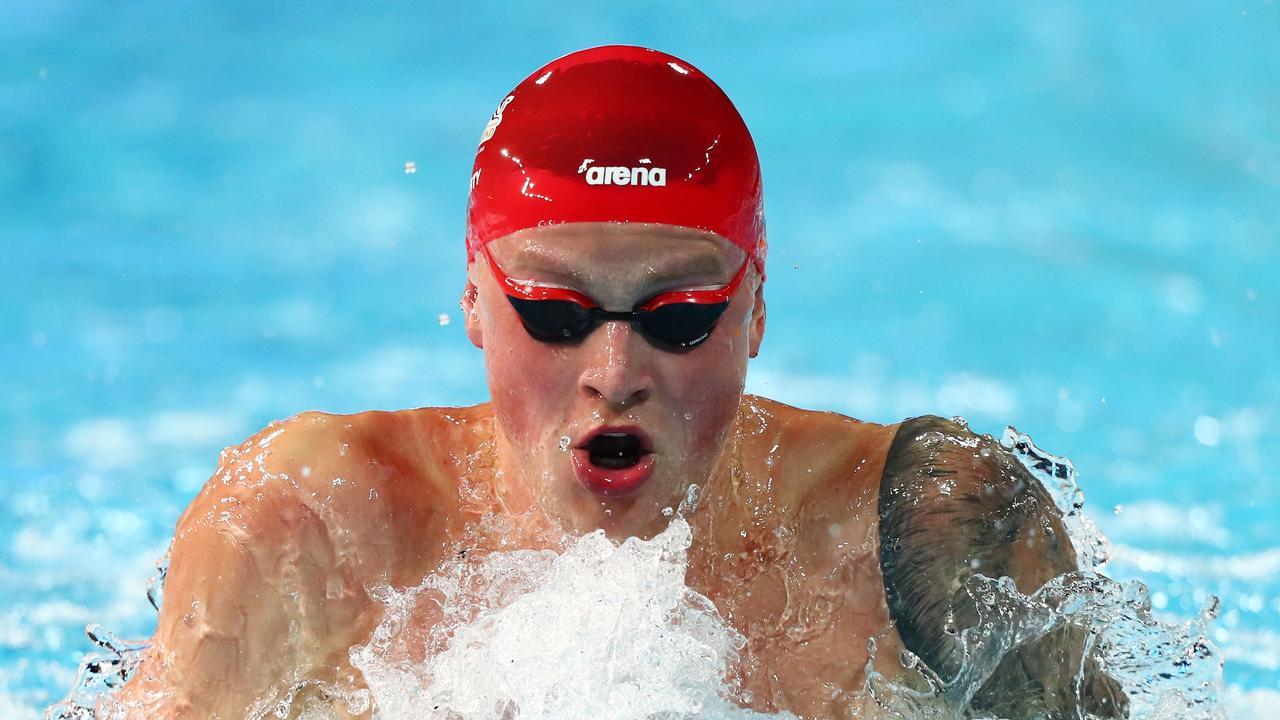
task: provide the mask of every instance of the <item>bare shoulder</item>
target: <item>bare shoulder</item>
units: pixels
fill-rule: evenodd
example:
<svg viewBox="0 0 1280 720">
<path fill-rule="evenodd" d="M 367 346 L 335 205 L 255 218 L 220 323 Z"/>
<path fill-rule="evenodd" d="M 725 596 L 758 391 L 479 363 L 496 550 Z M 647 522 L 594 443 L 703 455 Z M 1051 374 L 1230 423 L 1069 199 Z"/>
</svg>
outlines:
<svg viewBox="0 0 1280 720">
<path fill-rule="evenodd" d="M 268 425 L 242 443 L 223 450 L 218 469 L 178 523 L 177 538 L 207 523 L 240 523 L 245 537 L 268 543 L 299 541 L 299 525 L 317 525 L 324 530 L 335 554 L 360 552 L 362 575 L 381 575 L 393 581 L 402 575 L 420 577 L 434 549 L 442 549 L 447 519 L 456 503 L 456 479 L 483 434 L 486 415 L 483 406 L 470 408 L 423 408 L 391 412 L 373 411 L 347 415 L 308 411 Z"/>
<path fill-rule="evenodd" d="M 739 415 L 739 443 L 746 455 L 768 459 L 774 472 L 792 480 L 804 494 L 821 489 L 846 491 L 868 489 L 862 485 L 878 483 L 885 456 L 897 426 L 863 421 L 834 412 L 807 410 L 758 396 L 745 395 Z"/>
<path fill-rule="evenodd" d="M 252 715 L 252 705 L 307 680 L 348 687 L 354 681 L 347 653 L 351 646 L 364 640 L 381 613 L 366 591 L 373 585 L 414 583 L 447 552 L 448 540 L 442 529 L 450 517 L 449 464 L 484 413 L 479 409 L 425 409 L 348 415 L 307 412 L 268 425 L 238 445 L 223 450 L 217 470 L 177 522 L 158 626 L 147 660 L 122 697 L 131 702 L 145 700 L 154 717 L 239 717 Z"/>
</svg>

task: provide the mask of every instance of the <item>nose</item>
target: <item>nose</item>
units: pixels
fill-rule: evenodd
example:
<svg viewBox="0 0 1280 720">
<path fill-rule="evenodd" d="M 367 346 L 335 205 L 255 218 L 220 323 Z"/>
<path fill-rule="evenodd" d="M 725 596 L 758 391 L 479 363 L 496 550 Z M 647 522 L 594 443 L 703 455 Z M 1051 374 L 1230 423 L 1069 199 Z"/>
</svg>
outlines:
<svg viewBox="0 0 1280 720">
<path fill-rule="evenodd" d="M 644 340 L 629 323 L 620 321 L 607 321 L 586 339 L 581 349 L 585 354 L 585 365 L 580 376 L 579 387 L 590 399 L 600 399 L 619 409 L 625 409 L 641 403 L 649 397 L 654 387 L 653 379 L 643 359 L 647 349 Z"/>
</svg>

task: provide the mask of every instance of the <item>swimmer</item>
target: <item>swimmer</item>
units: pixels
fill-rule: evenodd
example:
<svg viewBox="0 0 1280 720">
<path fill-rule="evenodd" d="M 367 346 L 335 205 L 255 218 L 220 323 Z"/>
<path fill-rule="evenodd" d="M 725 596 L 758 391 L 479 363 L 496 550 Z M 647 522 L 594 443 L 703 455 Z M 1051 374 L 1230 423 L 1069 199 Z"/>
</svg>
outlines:
<svg viewBox="0 0 1280 720">
<path fill-rule="evenodd" d="M 309 411 L 269 426 L 222 456 L 220 466 L 177 523 L 158 625 L 149 651 L 119 697 L 131 718 L 244 718 L 271 708 L 294 687 L 292 711 L 364 684 L 347 651 L 367 641 L 384 609 L 368 592 L 375 585 L 413 586 L 451 558 L 497 550 L 556 547 L 559 537 L 602 529 L 613 540 L 661 533 L 692 484 L 699 485 L 687 582 L 747 638 L 741 671 L 744 705 L 765 713 L 784 709 L 806 718 L 875 716 L 862 694 L 868 661 L 889 678 L 904 674 L 900 659 L 908 650 L 946 679 L 960 664 L 957 630 L 977 619 L 963 582 L 973 573 L 1011 577 L 1025 594 L 1078 565 L 1060 516 L 1046 490 L 992 439 L 934 416 L 884 426 L 743 394 L 746 369 L 765 337 L 766 244 L 760 171 L 753 141 L 733 104 L 710 79 L 682 59 L 644 48 L 610 45 L 569 54 L 536 71 L 504 98 L 483 132 L 470 181 L 464 309 L 466 337 L 483 353 L 491 401 L 478 406 L 337 415 Z M 1125 716 L 1126 698 L 1086 653 L 1084 638 L 1065 629 L 1010 654 L 973 700 L 974 709 L 1006 717 Z M 1086 688 L 1073 687 L 1083 665 Z"/>
</svg>

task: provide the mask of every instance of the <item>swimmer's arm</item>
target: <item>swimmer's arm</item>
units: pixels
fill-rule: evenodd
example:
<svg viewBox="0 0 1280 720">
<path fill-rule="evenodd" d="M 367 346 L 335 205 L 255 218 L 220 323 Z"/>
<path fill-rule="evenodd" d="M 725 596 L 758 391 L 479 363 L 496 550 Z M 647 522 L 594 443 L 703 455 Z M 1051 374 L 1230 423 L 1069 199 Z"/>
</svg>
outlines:
<svg viewBox="0 0 1280 720">
<path fill-rule="evenodd" d="M 224 463 L 180 519 L 174 537 L 157 630 L 143 662 L 117 698 L 131 718 L 193 719 L 258 717 L 263 704 L 304 680 L 334 682 L 332 667 L 344 664 L 346 649 L 363 639 L 354 636 L 367 631 L 371 620 L 360 616 L 358 600 L 365 597 L 359 582 L 348 583 L 333 567 L 332 545 L 325 522 L 300 498 L 302 488 L 252 462 Z"/>
<path fill-rule="evenodd" d="M 1041 484 L 1018 461 L 988 436 L 978 436 L 953 421 L 927 416 L 902 422 L 889 451 L 880 489 L 881 561 L 889 606 L 904 644 L 945 680 L 954 677 L 962 662 L 956 631 L 973 626 L 978 620 L 973 600 L 964 589 L 965 580 L 977 572 L 992 578 L 1011 577 L 1022 594 L 1031 594 L 1057 575 L 1078 570 L 1077 560 L 1056 505 Z M 1065 628 L 1009 653 L 973 699 L 974 709 L 1010 718 L 1029 717 L 1048 709 L 1052 717 L 1078 717 L 1074 672 L 1085 663 L 1084 709 L 1107 718 L 1127 716 L 1127 700 L 1114 681 L 1096 669 L 1092 658 L 1084 658 L 1085 635 L 1077 629 Z"/>
<path fill-rule="evenodd" d="M 291 615 L 295 614 L 271 589 L 270 569 L 260 556 L 263 537 L 254 520 L 217 521 L 217 509 L 197 500 L 184 516 L 175 534 L 157 630 L 141 667 L 123 690 L 119 701 L 133 711 L 126 717 L 196 718 L 247 717 L 252 703 L 282 677 L 288 653 L 286 634 Z"/>
</svg>

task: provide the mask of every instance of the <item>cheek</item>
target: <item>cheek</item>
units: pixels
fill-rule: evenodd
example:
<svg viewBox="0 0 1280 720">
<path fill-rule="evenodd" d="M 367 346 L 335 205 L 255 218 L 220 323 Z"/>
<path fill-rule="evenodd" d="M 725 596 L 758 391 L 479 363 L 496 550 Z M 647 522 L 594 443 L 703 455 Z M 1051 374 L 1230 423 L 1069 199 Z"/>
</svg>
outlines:
<svg viewBox="0 0 1280 720">
<path fill-rule="evenodd" d="M 513 443 L 529 448 L 545 443 L 548 433 L 552 433 L 561 425 L 560 421 L 574 389 L 573 374 L 562 349 L 536 341 L 528 335 L 513 313 L 489 312 L 483 318 L 485 338 L 484 356 L 493 410 L 500 425 Z"/>
<path fill-rule="evenodd" d="M 713 451 L 719 447 L 738 409 L 744 385 L 747 361 L 747 337 L 736 317 L 733 322 L 720 324 L 705 344 L 687 355 L 670 357 L 675 361 L 666 374 L 667 393 L 673 417 L 685 431 L 691 451 Z"/>
</svg>

